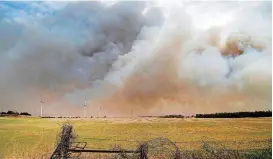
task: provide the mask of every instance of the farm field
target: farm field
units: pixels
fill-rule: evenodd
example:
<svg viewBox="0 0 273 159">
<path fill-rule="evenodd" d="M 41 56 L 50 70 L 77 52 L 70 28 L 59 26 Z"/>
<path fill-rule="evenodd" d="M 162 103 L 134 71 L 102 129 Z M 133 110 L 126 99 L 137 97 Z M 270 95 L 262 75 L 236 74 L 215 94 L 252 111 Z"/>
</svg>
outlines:
<svg viewBox="0 0 273 159">
<path fill-rule="evenodd" d="M 230 119 L 198 119 L 194 118 L 178 119 L 148 118 L 104 118 L 82 119 L 63 119 L 17 118 L 0 117 L 0 158 L 49 158 L 53 151 L 56 145 L 56 140 L 62 124 L 67 123 L 72 124 L 77 136 L 76 141 L 88 142 L 87 148 L 104 149 L 111 149 L 117 145 L 125 149 L 136 149 L 141 141 L 147 141 L 158 137 L 167 138 L 176 143 L 179 148 L 187 150 L 196 150 L 200 149 L 204 141 L 214 143 L 220 143 L 231 149 L 238 149 L 243 150 L 268 148 L 272 147 L 271 141 L 272 135 L 272 118 L 252 118 Z"/>
</svg>

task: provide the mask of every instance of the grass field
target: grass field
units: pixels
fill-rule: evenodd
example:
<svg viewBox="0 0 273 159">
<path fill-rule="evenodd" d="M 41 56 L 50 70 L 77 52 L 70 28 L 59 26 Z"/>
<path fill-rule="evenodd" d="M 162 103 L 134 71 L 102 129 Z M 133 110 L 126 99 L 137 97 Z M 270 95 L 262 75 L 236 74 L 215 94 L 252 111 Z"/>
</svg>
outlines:
<svg viewBox="0 0 273 159">
<path fill-rule="evenodd" d="M 272 139 L 272 118 L 255 118 L 233 119 L 197 119 L 193 118 L 181 119 L 144 118 L 127 119 L 123 118 L 104 118 L 100 119 L 96 118 L 90 119 L 51 119 L 29 118 L 12 118 L 0 117 L 0 158 L 49 158 L 56 145 L 56 135 L 60 132 L 60 128 L 63 123 L 68 123 L 72 124 L 78 137 L 76 140 L 88 142 L 88 148 L 99 148 L 110 149 L 117 145 L 127 149 L 135 149 L 140 141 L 146 141 L 154 138 L 161 137 L 168 138 L 173 141 L 178 142 L 177 144 L 181 149 L 190 150 L 198 150 L 202 146 L 202 137 L 208 137 L 205 141 L 216 141 L 222 143 L 227 147 L 233 149 L 243 149 L 241 150 L 267 148 L 272 147 L 271 143 L 267 142 Z"/>
</svg>

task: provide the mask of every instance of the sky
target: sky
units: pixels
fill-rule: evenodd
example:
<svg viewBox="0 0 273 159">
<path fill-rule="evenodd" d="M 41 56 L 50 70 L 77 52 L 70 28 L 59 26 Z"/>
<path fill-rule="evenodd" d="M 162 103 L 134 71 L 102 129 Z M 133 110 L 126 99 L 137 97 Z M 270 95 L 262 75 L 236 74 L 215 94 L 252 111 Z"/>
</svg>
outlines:
<svg viewBox="0 0 273 159">
<path fill-rule="evenodd" d="M 105 116 L 117 116 L 142 115 L 185 114 L 206 113 L 226 111 L 238 111 L 271 110 L 272 100 L 272 10 L 272 1 L 262 1 L 252 2 L 242 1 L 224 2 L 152 1 L 93 1 L 85 2 L 71 1 L 67 2 L 63 1 L 27 1 L 17 2 L 1 1 L 0 6 L 0 108 L 4 111 L 12 110 L 19 111 L 27 111 L 35 115 L 39 115 L 41 99 L 46 101 L 44 111 L 45 115 L 82 115 L 84 100 L 87 99 L 87 114 L 96 116 L 101 106 Z"/>
</svg>

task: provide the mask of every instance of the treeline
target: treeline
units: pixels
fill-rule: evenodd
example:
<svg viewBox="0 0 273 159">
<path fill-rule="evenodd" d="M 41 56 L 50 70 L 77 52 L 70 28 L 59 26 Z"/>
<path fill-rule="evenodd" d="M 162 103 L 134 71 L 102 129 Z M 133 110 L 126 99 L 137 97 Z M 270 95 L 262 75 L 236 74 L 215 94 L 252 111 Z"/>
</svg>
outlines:
<svg viewBox="0 0 273 159">
<path fill-rule="evenodd" d="M 140 116 L 138 117 L 152 118 L 185 118 L 185 116 L 181 115 L 177 114 L 179 115 L 175 115 L 171 114 L 173 115 L 169 115 L 157 116 Z M 188 117 L 187 115 L 186 118 Z"/>
<path fill-rule="evenodd" d="M 42 116 L 44 117 L 40 117 L 43 118 L 82 118 L 79 116 Z M 92 116 L 90 117 L 84 117 L 87 118 L 94 118 Z"/>
<path fill-rule="evenodd" d="M 159 118 L 184 118 L 184 116 L 182 115 L 166 115 L 162 116 L 159 116 Z"/>
<path fill-rule="evenodd" d="M 137 117 L 146 118 L 159 118 L 161 116 L 155 116 L 149 115 L 147 116 L 139 116 Z"/>
<path fill-rule="evenodd" d="M 16 111 L 10 111 L 10 110 L 6 112 L 1 112 L 0 115 L 3 116 L 17 116 L 21 115 L 26 116 L 31 116 L 31 114 L 27 112 L 22 112 L 20 113 Z"/>
<path fill-rule="evenodd" d="M 44 117 L 40 117 L 43 118 L 80 118 L 80 116 L 42 116 Z"/>
<path fill-rule="evenodd" d="M 195 118 L 237 118 L 254 117 L 272 117 L 272 111 L 268 110 L 269 111 L 263 111 L 247 112 L 224 112 L 220 113 L 204 114 L 196 114 Z"/>
<path fill-rule="evenodd" d="M 106 116 L 100 117 L 87 116 L 87 117 L 73 116 L 44 116 L 40 118 L 106 118 Z"/>
</svg>

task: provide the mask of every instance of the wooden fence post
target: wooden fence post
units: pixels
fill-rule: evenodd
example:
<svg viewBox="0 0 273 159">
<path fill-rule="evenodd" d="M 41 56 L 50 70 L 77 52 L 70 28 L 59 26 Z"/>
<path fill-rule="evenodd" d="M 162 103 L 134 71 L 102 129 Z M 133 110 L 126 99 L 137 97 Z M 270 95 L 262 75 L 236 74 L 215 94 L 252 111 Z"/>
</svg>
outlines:
<svg viewBox="0 0 273 159">
<path fill-rule="evenodd" d="M 141 144 L 139 148 L 140 152 L 140 159 L 148 159 L 147 154 L 148 148 L 146 144 Z"/>
</svg>

